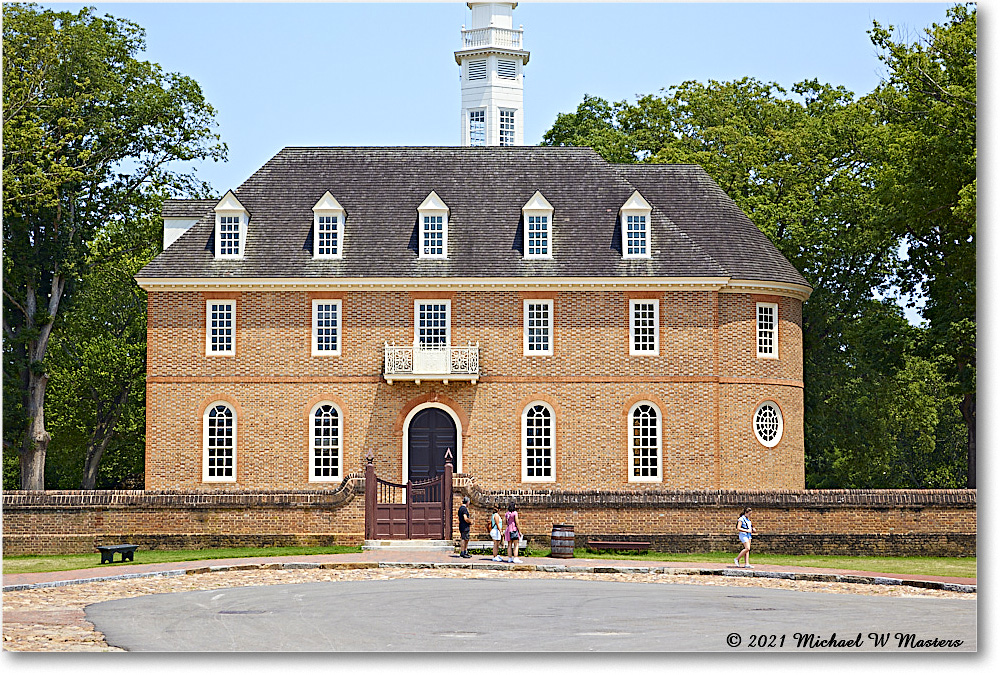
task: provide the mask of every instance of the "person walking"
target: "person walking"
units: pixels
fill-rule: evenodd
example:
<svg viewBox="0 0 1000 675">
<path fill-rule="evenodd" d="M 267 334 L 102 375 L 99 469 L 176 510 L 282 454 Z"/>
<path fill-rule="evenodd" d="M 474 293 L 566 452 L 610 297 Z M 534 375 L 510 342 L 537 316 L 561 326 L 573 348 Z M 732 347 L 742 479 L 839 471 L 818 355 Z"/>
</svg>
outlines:
<svg viewBox="0 0 1000 675">
<path fill-rule="evenodd" d="M 508 556 L 508 563 L 521 563 L 517 556 L 521 534 L 521 530 L 515 504 L 510 501 L 505 516 L 506 521 L 505 538 L 507 540 Z"/>
<path fill-rule="evenodd" d="M 470 499 L 467 495 L 462 498 L 462 504 L 459 508 L 458 513 L 458 520 L 461 542 L 460 558 L 472 558 L 467 550 L 469 542 L 472 522 L 471 515 L 468 506 Z"/>
<path fill-rule="evenodd" d="M 738 520 L 738 531 L 739 539 L 743 546 L 743 548 L 734 560 L 734 564 L 738 567 L 752 568 L 749 558 L 752 537 L 757 531 L 752 525 L 750 518 L 752 510 L 750 507 L 745 507 Z M 744 555 L 746 560 L 746 565 L 741 565 L 739 561 Z"/>
<path fill-rule="evenodd" d="M 501 563 L 502 559 L 499 554 L 499 549 L 500 543 L 503 537 L 504 527 L 503 520 L 499 512 L 499 504 L 495 504 L 491 518 L 491 526 L 490 533 L 493 545 L 493 551 L 494 555 L 492 561 Z"/>
</svg>

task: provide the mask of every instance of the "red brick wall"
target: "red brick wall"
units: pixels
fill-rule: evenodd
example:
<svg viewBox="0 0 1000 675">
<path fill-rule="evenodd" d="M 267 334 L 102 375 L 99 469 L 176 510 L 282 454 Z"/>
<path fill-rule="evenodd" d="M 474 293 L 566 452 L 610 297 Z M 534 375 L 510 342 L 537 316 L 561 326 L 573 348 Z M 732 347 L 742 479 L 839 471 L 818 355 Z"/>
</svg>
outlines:
<svg viewBox="0 0 1000 675">
<path fill-rule="evenodd" d="M 487 489 L 529 487 L 521 482 L 521 412 L 533 399 L 550 402 L 556 416 L 556 482 L 533 485 L 564 490 L 603 489 L 798 489 L 804 486 L 801 361 L 801 301 L 773 296 L 687 291 L 661 292 L 370 292 L 316 293 L 283 291 L 234 293 L 158 292 L 149 293 L 146 485 L 148 489 L 321 489 L 330 485 L 308 482 L 308 413 L 311 405 L 326 398 L 340 404 L 343 415 L 343 466 L 357 472 L 369 453 L 376 457 L 377 470 L 399 480 L 403 471 L 404 417 L 417 404 L 435 399 L 463 422 L 459 470 L 472 475 Z M 452 344 L 480 343 L 482 376 L 479 383 L 386 383 L 381 376 L 383 343 L 413 343 L 413 305 L 415 297 L 451 299 Z M 210 402 L 227 400 L 237 412 L 237 483 L 229 486 L 202 482 L 202 415 Z M 655 484 L 627 482 L 627 412 L 640 399 L 654 402 L 661 412 L 663 480 Z M 205 299 L 209 297 L 236 297 L 236 356 L 205 357 Z M 342 357 L 311 357 L 311 301 L 315 296 L 342 299 Z M 629 357 L 629 298 L 660 297 L 660 355 Z M 530 297 L 554 300 L 554 356 L 523 356 L 523 300 Z M 779 360 L 756 359 L 755 302 L 779 302 Z M 775 449 L 758 444 L 750 426 L 755 408 L 763 400 L 775 400 L 783 413 L 784 435 Z"/>
<path fill-rule="evenodd" d="M 626 538 L 652 540 L 655 549 L 670 551 L 736 550 L 735 522 L 743 506 L 753 506 L 753 523 L 760 532 L 757 548 L 769 552 L 905 555 L 976 555 L 976 494 L 975 490 L 881 491 L 653 491 L 513 492 L 484 490 L 468 477 L 459 477 L 455 505 L 464 493 L 472 496 L 473 538 L 486 538 L 491 504 L 516 502 L 523 529 L 536 548 L 547 546 L 553 524 L 572 524 L 580 548 L 589 539 Z M 281 492 L 194 492 L 93 491 L 7 492 L 3 495 L 4 526 L 3 555 L 50 554 L 94 551 L 95 544 L 128 542 L 147 548 L 179 549 L 242 545 L 259 546 L 300 544 L 321 545 L 361 543 L 364 536 L 363 480 L 352 479 L 336 490 Z"/>
</svg>

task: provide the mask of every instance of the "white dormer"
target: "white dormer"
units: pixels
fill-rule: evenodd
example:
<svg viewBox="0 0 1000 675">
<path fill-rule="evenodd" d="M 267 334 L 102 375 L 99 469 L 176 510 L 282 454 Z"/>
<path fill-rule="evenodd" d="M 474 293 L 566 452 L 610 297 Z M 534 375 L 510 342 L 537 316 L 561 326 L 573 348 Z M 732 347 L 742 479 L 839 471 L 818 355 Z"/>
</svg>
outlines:
<svg viewBox="0 0 1000 675">
<path fill-rule="evenodd" d="M 524 227 L 524 259 L 552 259 L 552 226 L 554 209 L 538 190 L 534 194 L 522 208 Z"/>
<path fill-rule="evenodd" d="M 248 224 L 250 215 L 230 189 L 214 208 L 216 214 L 215 231 L 215 259 L 243 259 L 245 251 L 247 238 Z"/>
<path fill-rule="evenodd" d="M 312 209 L 314 213 L 313 254 L 314 259 L 338 259 L 342 257 L 343 248 L 344 220 L 344 209 L 328 190 Z"/>
<path fill-rule="evenodd" d="M 448 220 L 449 208 L 433 190 L 418 208 L 419 236 L 418 244 L 419 258 L 424 259 L 447 259 L 448 243 Z"/>
<path fill-rule="evenodd" d="M 623 258 L 651 258 L 651 253 L 650 223 L 651 219 L 651 205 L 635 190 L 620 210 L 622 238 L 622 250 Z"/>
</svg>

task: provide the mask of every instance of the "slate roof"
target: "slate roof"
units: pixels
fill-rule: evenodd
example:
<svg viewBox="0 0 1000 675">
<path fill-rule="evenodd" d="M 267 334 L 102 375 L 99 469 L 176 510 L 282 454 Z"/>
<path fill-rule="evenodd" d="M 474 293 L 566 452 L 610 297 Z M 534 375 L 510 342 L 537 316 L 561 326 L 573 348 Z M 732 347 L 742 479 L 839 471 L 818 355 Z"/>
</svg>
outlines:
<svg viewBox="0 0 1000 675">
<path fill-rule="evenodd" d="M 214 260 L 214 200 L 167 201 L 164 217 L 183 217 L 200 209 L 204 217 L 136 275 L 140 278 L 240 278 L 625 277 L 726 277 L 807 285 L 805 280 L 698 165 L 611 165 L 589 148 L 471 147 L 285 148 L 233 192 L 251 215 L 244 260 Z M 420 260 L 417 251 L 417 207 L 433 190 L 449 207 L 448 260 Z M 312 259 L 313 206 L 328 190 L 345 209 L 342 260 Z M 636 188 L 651 205 L 651 259 L 622 259 L 619 209 Z M 553 205 L 552 260 L 523 260 L 522 207 L 537 190 Z"/>
</svg>

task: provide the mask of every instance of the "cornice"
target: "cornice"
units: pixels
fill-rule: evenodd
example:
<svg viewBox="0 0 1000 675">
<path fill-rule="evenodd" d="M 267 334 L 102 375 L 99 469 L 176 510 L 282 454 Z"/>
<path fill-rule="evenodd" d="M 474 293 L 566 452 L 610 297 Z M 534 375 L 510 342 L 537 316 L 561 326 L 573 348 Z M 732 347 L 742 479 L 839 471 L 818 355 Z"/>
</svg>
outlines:
<svg viewBox="0 0 1000 675">
<path fill-rule="evenodd" d="M 512 57 L 521 59 L 522 65 L 526 65 L 529 61 L 530 55 L 530 51 L 513 49 L 496 46 L 484 45 L 485 46 L 459 50 L 454 52 L 456 64 L 462 65 L 462 60 L 477 56 L 487 56 L 493 54 Z"/>
<path fill-rule="evenodd" d="M 344 278 L 159 278 L 138 277 L 135 282 L 146 291 L 196 291 L 219 290 L 250 291 L 306 291 L 329 290 L 376 291 L 422 290 L 445 291 L 493 291 L 516 290 L 561 291 L 623 291 L 634 290 L 657 291 L 699 291 L 733 293 L 755 293 L 785 296 L 806 300 L 812 290 L 806 287 L 789 283 L 735 280 L 725 277 L 586 277 L 420 278 L 380 278 L 374 277 Z"/>
</svg>

